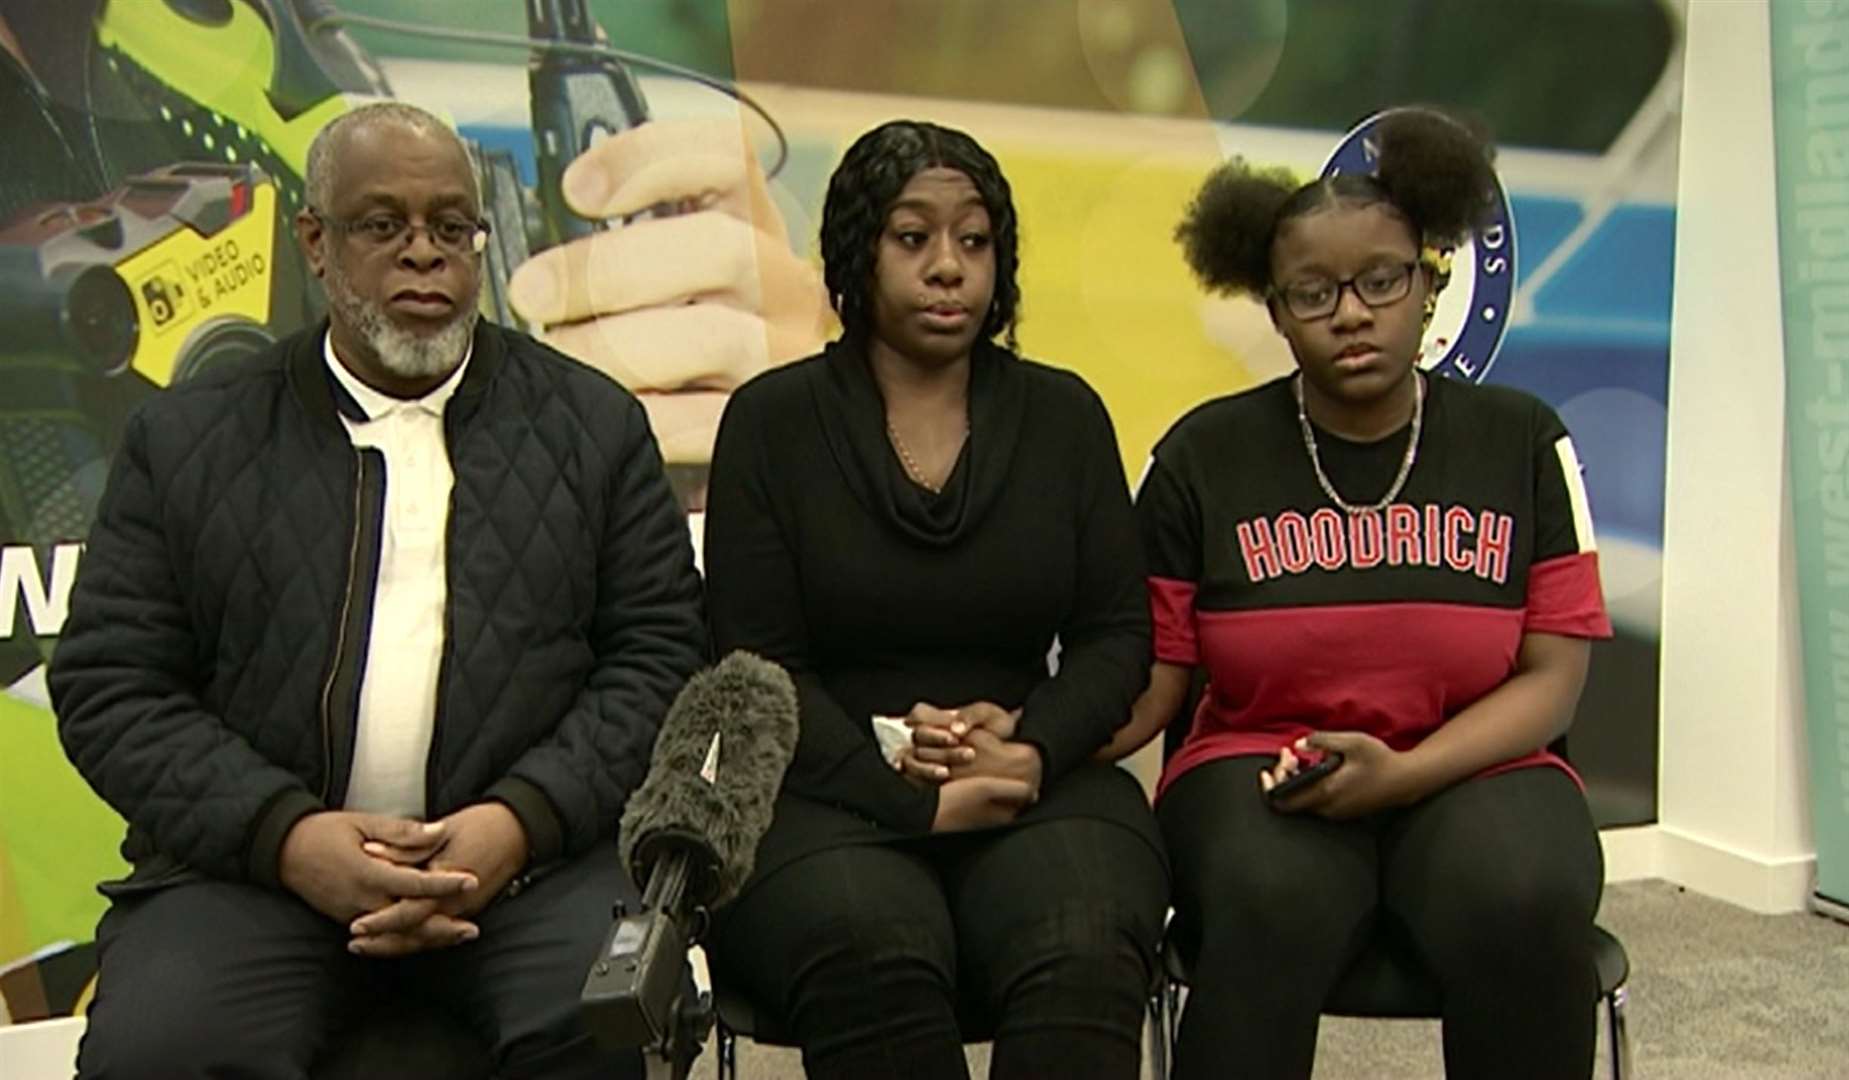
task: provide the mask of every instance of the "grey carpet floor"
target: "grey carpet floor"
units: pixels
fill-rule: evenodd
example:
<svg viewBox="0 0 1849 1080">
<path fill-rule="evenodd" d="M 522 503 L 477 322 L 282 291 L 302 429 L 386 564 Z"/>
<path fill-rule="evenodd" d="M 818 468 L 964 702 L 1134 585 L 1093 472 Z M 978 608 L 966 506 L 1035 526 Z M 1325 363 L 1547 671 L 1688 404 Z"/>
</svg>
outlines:
<svg viewBox="0 0 1849 1080">
<path fill-rule="evenodd" d="M 1807 914 L 1762 917 L 1657 880 L 1609 886 L 1599 921 L 1623 941 L 1632 962 L 1629 1014 L 1634 1080 L 1849 1080 L 1849 926 Z M 1315 1080 L 1410 1080 L 1442 1076 L 1438 1024 L 1426 1022 L 1324 1019 Z M 740 1043 L 740 1076 L 746 1080 L 795 1080 L 803 1075 L 796 1052 Z M 972 1077 L 986 1075 L 987 1048 L 969 1048 Z M 710 1047 L 695 1069 L 697 1077 L 714 1077 L 717 1060 Z M 1607 1078 L 1606 1032 L 1601 1029 L 1597 1077 Z M 1225 1076 L 1237 1078 L 1237 1064 L 1229 1061 Z"/>
</svg>

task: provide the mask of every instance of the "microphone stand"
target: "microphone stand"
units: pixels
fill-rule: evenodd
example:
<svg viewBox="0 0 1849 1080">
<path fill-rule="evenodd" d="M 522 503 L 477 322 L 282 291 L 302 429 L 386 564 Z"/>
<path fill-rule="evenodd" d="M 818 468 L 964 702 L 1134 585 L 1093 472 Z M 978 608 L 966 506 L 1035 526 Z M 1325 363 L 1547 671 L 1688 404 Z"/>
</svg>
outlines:
<svg viewBox="0 0 1849 1080">
<path fill-rule="evenodd" d="M 647 104 L 639 85 L 626 67 L 614 58 L 547 51 L 530 61 L 529 80 L 539 196 L 548 246 L 587 236 L 605 226 L 577 216 L 570 210 L 560 187 L 564 170 L 597 140 L 637 126 L 648 119 Z M 532 39 L 591 46 L 602 44 L 586 0 L 528 0 L 528 33 Z"/>
<path fill-rule="evenodd" d="M 632 915 L 620 901 L 614 909 L 615 922 L 591 970 L 580 998 L 586 1026 L 599 1042 L 613 1048 L 642 1048 L 649 1080 L 684 1080 L 712 1029 L 716 1015 L 710 992 L 698 992 L 684 975 L 687 951 L 706 929 L 707 909 L 687 901 L 692 880 L 703 868 L 694 863 L 699 853 L 676 846 L 653 863 L 638 909 Z"/>
</svg>

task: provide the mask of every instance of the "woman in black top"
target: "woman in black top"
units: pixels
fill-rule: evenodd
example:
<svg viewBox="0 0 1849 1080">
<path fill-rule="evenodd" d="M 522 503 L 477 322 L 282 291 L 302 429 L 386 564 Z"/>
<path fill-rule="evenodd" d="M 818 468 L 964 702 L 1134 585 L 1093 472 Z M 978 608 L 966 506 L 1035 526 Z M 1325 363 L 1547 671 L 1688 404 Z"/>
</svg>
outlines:
<svg viewBox="0 0 1849 1080">
<path fill-rule="evenodd" d="M 1143 1005 L 1168 889 L 1153 818 L 1130 776 L 1094 760 L 1145 683 L 1151 652 L 1137 536 L 1111 425 L 1100 400 L 1077 376 L 1021 359 L 990 340 L 1014 329 L 1017 226 L 1008 186 L 993 159 L 967 135 L 923 122 L 897 121 L 860 137 L 830 180 L 821 232 L 826 282 L 846 332 L 820 355 L 762 375 L 735 392 L 721 425 L 713 462 L 705 550 L 710 618 L 718 650 L 751 649 L 788 667 L 798 687 L 802 732 L 753 881 L 715 927 L 714 954 L 719 971 L 788 1023 L 812 1077 L 965 1076 L 960 1032 L 994 1032 L 993 1075 L 1135 1076 Z M 876 721 L 911 738 L 888 756 L 875 733 Z"/>
</svg>

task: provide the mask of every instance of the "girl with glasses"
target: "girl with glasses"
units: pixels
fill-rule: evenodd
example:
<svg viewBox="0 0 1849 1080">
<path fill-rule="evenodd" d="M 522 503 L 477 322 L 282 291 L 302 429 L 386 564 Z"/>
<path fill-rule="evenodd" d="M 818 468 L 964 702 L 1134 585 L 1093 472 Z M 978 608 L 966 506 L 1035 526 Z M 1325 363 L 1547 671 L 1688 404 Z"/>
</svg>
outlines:
<svg viewBox="0 0 1849 1080">
<path fill-rule="evenodd" d="M 1199 671 L 1206 686 L 1159 784 L 1158 813 L 1176 873 L 1174 940 L 1194 973 L 1177 1051 L 1178 1076 L 1310 1077 L 1322 1003 L 1362 948 L 1383 933 L 1421 960 L 1442 988 L 1446 1071 L 1453 1077 L 1589 1076 L 1594 1042 L 1592 923 L 1603 879 L 1599 843 L 1575 774 L 1549 748 L 1568 728 L 1584 681 L 1591 638 L 1609 636 L 1583 486 L 1571 439 L 1553 411 L 1526 393 L 1424 375 L 1419 352 L 1436 285 L 1430 252 L 1460 243 L 1491 206 L 1491 149 L 1458 122 L 1426 110 L 1399 110 L 1378 124 L 1378 175 L 1339 175 L 1303 185 L 1235 159 L 1209 176 L 1177 232 L 1191 266 L 1207 289 L 1260 299 L 1296 360 L 1295 374 L 1197 407 L 1159 441 L 1136 499 L 1150 574 L 1156 657 L 1150 686 L 1109 753 L 1127 753 L 1169 724 Z"/>
</svg>

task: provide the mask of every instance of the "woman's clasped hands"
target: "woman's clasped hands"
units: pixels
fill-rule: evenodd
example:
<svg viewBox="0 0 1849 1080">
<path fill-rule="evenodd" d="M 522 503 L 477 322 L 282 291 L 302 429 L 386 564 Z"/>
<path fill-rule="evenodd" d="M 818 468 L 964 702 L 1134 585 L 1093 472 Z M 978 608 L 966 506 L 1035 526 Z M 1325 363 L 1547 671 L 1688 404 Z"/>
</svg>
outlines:
<svg viewBox="0 0 1849 1080">
<path fill-rule="evenodd" d="M 1006 824 L 1039 797 L 1043 764 L 1037 747 L 1013 740 L 1021 713 L 984 701 L 948 709 L 917 702 L 904 718 L 912 741 L 898 753 L 896 767 L 912 783 L 937 787 L 939 800 L 933 832 L 963 831 Z"/>
</svg>

